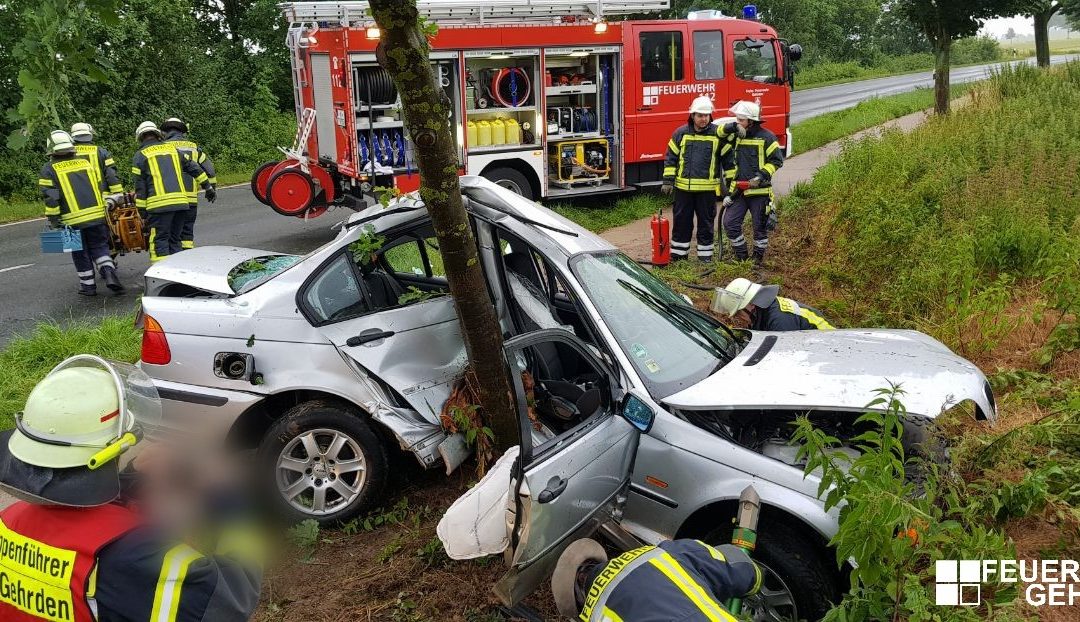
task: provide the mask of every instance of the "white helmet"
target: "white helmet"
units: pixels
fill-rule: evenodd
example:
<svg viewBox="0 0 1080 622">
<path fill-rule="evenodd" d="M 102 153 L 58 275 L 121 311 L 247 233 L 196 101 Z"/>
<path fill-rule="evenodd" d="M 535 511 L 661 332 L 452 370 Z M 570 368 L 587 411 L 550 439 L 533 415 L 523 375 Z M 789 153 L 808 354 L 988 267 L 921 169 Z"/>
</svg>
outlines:
<svg viewBox="0 0 1080 622">
<path fill-rule="evenodd" d="M 713 102 L 711 98 L 705 94 L 694 99 L 689 110 L 689 114 L 705 114 L 712 115 L 714 111 Z"/>
<path fill-rule="evenodd" d="M 730 113 L 737 118 L 747 118 L 754 121 L 760 121 L 760 106 L 753 102 L 740 100 L 730 108 Z"/>
<path fill-rule="evenodd" d="M 74 146 L 73 139 L 68 133 L 61 130 L 56 130 L 51 132 L 47 143 L 47 151 L 51 154 L 57 154 L 74 151 Z"/>
<path fill-rule="evenodd" d="M 89 123 L 79 122 L 81 123 L 76 123 L 71 126 L 70 134 L 75 139 L 84 142 L 89 142 L 95 134 L 93 127 Z"/>
<path fill-rule="evenodd" d="M 188 127 L 186 123 L 180 119 L 175 117 L 166 119 L 162 124 L 160 128 L 164 131 L 178 131 L 186 134 L 188 131 Z"/>
<path fill-rule="evenodd" d="M 744 278 L 735 278 L 724 288 L 716 288 L 711 308 L 715 312 L 722 313 L 728 316 L 732 316 L 750 304 L 760 307 L 767 307 L 775 299 L 779 289 L 778 285 L 770 285 L 764 286 L 750 281 Z"/>
<path fill-rule="evenodd" d="M 151 121 L 144 121 L 137 127 L 135 134 L 137 139 L 141 139 L 144 134 L 153 132 L 157 134 L 160 138 L 162 135 L 161 131 L 155 123 Z"/>
</svg>

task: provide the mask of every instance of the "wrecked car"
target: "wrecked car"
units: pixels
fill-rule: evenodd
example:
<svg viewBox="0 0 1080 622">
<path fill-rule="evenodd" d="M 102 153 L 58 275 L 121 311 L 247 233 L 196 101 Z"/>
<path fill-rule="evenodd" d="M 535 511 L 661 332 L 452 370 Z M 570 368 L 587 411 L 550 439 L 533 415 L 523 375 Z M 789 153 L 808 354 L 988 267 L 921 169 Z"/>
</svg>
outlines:
<svg viewBox="0 0 1080 622">
<path fill-rule="evenodd" d="M 544 580 L 566 544 L 600 527 L 625 545 L 683 536 L 726 542 L 740 492 L 753 483 L 764 504 L 757 557 L 765 568 L 765 588 L 751 609 L 767 619 L 816 619 L 847 585 L 826 543 L 836 530 L 836 512 L 825 513 L 814 476 L 806 478 L 789 444 L 790 421 L 804 413 L 842 439 L 877 388 L 902 383 L 914 443 L 943 410 L 966 403 L 980 419 L 994 420 L 994 397 L 981 371 L 927 335 L 907 330 L 848 330 L 775 333 L 734 331 L 694 306 L 609 243 L 550 210 L 477 177 L 466 176 L 461 185 L 492 299 L 505 332 L 507 365 L 534 378 L 532 419 L 521 373 L 511 373 L 520 411 L 520 454 L 513 463 L 506 550 L 511 569 L 496 590 L 506 602 L 517 602 Z M 332 242 L 302 257 L 231 247 L 201 247 L 167 258 L 148 269 L 141 316 L 145 328 L 141 366 L 155 380 L 169 425 L 211 430 L 242 446 L 255 448 L 278 506 L 294 519 L 343 520 L 377 503 L 397 447 L 428 468 L 456 469 L 469 453 L 461 436 L 444 433 L 437 416 L 467 361 L 431 220 L 419 199 L 404 197 L 350 216 Z"/>
</svg>

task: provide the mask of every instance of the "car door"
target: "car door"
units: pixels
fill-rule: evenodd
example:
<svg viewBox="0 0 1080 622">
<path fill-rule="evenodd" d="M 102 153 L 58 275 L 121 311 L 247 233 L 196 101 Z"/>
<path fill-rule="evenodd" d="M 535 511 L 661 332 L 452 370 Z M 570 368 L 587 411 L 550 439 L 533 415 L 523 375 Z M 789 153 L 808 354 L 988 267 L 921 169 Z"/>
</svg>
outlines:
<svg viewBox="0 0 1080 622">
<path fill-rule="evenodd" d="M 298 303 L 305 317 L 345 356 L 351 359 L 401 395 L 409 406 L 434 423 L 450 392 L 451 385 L 463 372 L 467 360 L 452 298 L 430 288 L 411 290 L 394 275 L 383 268 L 387 263 L 377 256 L 362 264 L 358 263 L 354 253 L 344 249 L 319 268 L 299 290 Z M 436 259 L 426 254 L 424 260 L 428 265 Z M 391 241 L 387 243 L 387 249 L 400 248 Z M 418 248 L 414 240 L 411 247 Z"/>
<path fill-rule="evenodd" d="M 621 503 L 620 496 L 628 486 L 640 433 L 649 429 L 652 414 L 636 397 L 627 397 L 618 384 L 615 374 L 579 339 L 563 329 L 543 329 L 508 340 L 505 347 L 515 391 L 521 434 L 521 449 L 510 484 L 508 519 L 510 542 L 506 555 L 510 569 L 495 586 L 495 593 L 509 606 L 519 602 L 549 577 L 560 554 L 574 539 L 586 536 L 612 517 L 611 511 Z M 547 423 L 538 411 L 543 407 L 540 387 L 543 379 L 533 371 L 534 390 L 530 397 L 523 371 L 535 369 L 531 361 L 539 357 L 537 350 L 554 348 L 571 353 L 589 369 L 576 368 L 574 374 L 598 372 L 595 386 L 601 399 L 598 408 L 580 420 L 566 422 L 567 427 L 546 438 L 537 438 L 537 426 Z M 633 413 L 625 412 L 629 403 Z"/>
</svg>

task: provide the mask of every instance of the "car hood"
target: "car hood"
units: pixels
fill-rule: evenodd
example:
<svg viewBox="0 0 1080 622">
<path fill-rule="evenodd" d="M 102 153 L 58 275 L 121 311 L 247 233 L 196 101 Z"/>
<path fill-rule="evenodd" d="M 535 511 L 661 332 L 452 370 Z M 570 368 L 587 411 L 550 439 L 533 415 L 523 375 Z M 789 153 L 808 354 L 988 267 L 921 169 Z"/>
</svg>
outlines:
<svg viewBox="0 0 1080 622">
<path fill-rule="evenodd" d="M 663 400 L 672 407 L 687 410 L 778 409 L 861 410 L 875 397 L 875 390 L 899 383 L 904 392 L 901 399 L 909 413 L 934 417 L 956 403 L 972 400 L 984 416 L 992 420 L 995 416 L 993 397 L 984 375 L 975 365 L 956 355 L 940 342 L 922 333 L 905 330 L 830 330 L 826 331 L 754 332 L 751 340 L 737 357 L 711 376 Z"/>
<path fill-rule="evenodd" d="M 152 264 L 145 274 L 147 285 L 147 295 L 153 295 L 150 290 L 155 283 L 160 290 L 160 285 L 171 283 L 181 284 L 212 293 L 232 296 L 236 293 L 230 284 L 229 274 L 237 266 L 251 259 L 276 257 L 284 254 L 269 251 L 229 246 L 204 246 L 189 249 Z"/>
</svg>

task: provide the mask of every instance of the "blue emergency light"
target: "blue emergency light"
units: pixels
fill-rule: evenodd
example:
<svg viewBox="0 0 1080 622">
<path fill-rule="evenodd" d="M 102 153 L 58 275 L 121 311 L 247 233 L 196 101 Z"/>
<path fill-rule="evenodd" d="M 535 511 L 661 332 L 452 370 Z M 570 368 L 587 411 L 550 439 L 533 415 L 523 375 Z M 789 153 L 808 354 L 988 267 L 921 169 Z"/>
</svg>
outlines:
<svg viewBox="0 0 1080 622">
<path fill-rule="evenodd" d="M 757 9 L 756 5 L 749 4 L 744 6 L 742 10 L 744 19 L 757 21 L 758 17 Z"/>
</svg>

